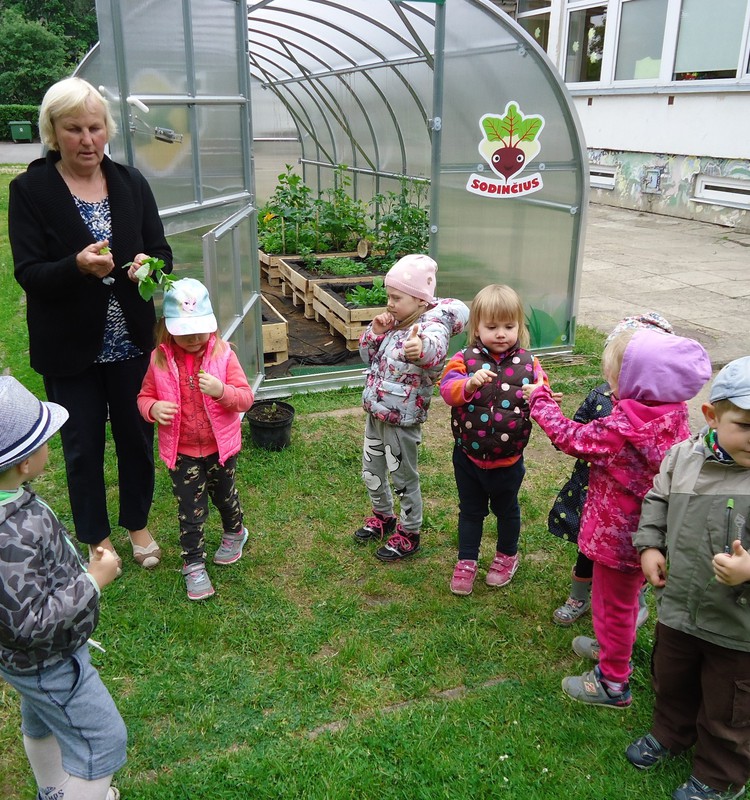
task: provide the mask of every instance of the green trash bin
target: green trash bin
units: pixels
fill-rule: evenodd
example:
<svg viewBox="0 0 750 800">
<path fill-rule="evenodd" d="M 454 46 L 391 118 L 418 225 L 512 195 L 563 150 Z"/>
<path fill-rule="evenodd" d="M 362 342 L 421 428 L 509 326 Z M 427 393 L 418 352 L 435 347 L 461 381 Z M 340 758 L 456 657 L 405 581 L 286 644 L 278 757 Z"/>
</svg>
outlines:
<svg viewBox="0 0 750 800">
<path fill-rule="evenodd" d="M 10 121 L 9 124 L 13 142 L 32 142 L 32 124 L 28 121 Z"/>
</svg>

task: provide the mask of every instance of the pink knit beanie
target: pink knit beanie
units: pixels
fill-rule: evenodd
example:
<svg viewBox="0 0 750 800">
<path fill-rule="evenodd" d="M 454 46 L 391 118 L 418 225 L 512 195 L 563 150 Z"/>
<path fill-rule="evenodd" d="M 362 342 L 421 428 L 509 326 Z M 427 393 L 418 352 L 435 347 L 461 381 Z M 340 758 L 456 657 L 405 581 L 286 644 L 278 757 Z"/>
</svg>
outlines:
<svg viewBox="0 0 750 800">
<path fill-rule="evenodd" d="M 435 293 L 437 264 L 432 258 L 423 254 L 410 254 L 404 256 L 395 263 L 388 272 L 385 278 L 385 285 L 408 295 L 425 301 L 432 306 L 436 303 Z"/>
</svg>

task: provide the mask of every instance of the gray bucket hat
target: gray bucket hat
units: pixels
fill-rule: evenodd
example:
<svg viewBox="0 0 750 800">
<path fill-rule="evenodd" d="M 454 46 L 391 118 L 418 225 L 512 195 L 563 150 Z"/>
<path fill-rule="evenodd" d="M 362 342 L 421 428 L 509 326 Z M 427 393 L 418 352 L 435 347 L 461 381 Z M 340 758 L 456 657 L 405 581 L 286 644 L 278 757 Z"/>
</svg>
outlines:
<svg viewBox="0 0 750 800">
<path fill-rule="evenodd" d="M 43 445 L 50 437 L 55 434 L 69 417 L 66 409 L 55 403 L 41 401 L 12 376 L 0 376 L 0 471 L 6 470 L 22 462 Z"/>
</svg>

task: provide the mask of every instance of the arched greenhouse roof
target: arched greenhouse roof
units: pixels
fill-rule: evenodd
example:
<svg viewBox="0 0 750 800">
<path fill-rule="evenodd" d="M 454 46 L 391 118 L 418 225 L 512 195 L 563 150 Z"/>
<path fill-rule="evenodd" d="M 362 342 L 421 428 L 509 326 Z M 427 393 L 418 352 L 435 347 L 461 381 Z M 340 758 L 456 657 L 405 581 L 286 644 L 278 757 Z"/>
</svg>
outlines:
<svg viewBox="0 0 750 800">
<path fill-rule="evenodd" d="M 525 304 L 534 348 L 568 348 L 573 342 L 588 179 L 582 134 L 564 83 L 545 54 L 514 21 L 488 0 L 250 0 L 180 0 L 133 0 L 127 4 L 97 0 L 100 46 L 80 66 L 79 73 L 103 90 L 119 119 L 120 135 L 110 144 L 113 158 L 136 165 L 149 179 L 184 274 L 204 276 L 218 307 L 223 332 L 243 338 L 238 344 L 246 370 L 260 382 L 264 366 L 260 331 L 262 282 L 257 252 L 257 208 L 265 198 L 257 189 L 258 179 L 287 152 L 312 192 L 325 192 L 344 172 L 347 190 L 370 207 L 376 225 L 381 219 L 382 201 L 416 187 L 429 206 L 429 252 L 439 263 L 437 294 L 469 301 L 488 283 L 508 283 L 519 292 Z M 202 249 L 184 237 L 200 230 Z"/>
</svg>

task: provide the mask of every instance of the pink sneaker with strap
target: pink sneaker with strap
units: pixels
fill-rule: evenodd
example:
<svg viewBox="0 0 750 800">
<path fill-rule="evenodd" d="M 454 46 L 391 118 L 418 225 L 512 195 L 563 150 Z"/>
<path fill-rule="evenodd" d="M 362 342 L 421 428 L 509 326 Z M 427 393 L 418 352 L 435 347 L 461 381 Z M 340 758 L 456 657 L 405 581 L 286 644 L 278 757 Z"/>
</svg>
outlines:
<svg viewBox="0 0 750 800">
<path fill-rule="evenodd" d="M 476 561 L 470 560 L 459 560 L 456 565 L 450 583 L 450 588 L 452 593 L 456 595 L 463 596 L 471 594 L 476 576 L 478 566 Z"/>
<path fill-rule="evenodd" d="M 487 585 L 493 587 L 501 587 L 506 585 L 511 581 L 519 566 L 519 555 L 509 556 L 497 551 L 495 557 L 487 572 L 486 581 Z"/>
</svg>

